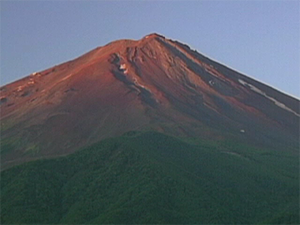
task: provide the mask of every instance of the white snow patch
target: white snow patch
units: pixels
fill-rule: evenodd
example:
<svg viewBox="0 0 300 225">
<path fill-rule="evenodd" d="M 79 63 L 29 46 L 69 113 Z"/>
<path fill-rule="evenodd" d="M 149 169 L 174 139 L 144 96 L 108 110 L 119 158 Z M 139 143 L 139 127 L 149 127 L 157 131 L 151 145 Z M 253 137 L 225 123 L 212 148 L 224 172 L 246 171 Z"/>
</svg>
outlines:
<svg viewBox="0 0 300 225">
<path fill-rule="evenodd" d="M 34 72 L 30 75 L 34 76 L 38 74 L 37 72 Z"/>
<path fill-rule="evenodd" d="M 241 133 L 245 133 L 245 130 L 241 129 L 240 131 Z"/>
<path fill-rule="evenodd" d="M 68 79 L 74 74 L 71 74 L 67 76 L 60 80 L 61 81 L 63 81 Z"/>
<path fill-rule="evenodd" d="M 122 64 L 119 66 L 119 70 L 126 74 L 128 73 L 128 69 L 126 65 L 127 64 Z"/>
<path fill-rule="evenodd" d="M 296 113 L 296 112 L 289 108 L 284 104 L 273 98 L 267 95 L 267 94 L 256 87 L 240 79 L 237 80 L 243 85 L 248 87 L 253 91 L 258 93 L 259 94 L 260 94 L 265 97 L 274 102 L 274 104 L 281 108 L 286 110 L 287 111 L 291 112 L 297 116 L 300 117 L 300 114 Z"/>
<path fill-rule="evenodd" d="M 238 79 L 239 82 L 245 86 L 246 85 L 248 84 L 244 81 L 240 79 Z"/>
<path fill-rule="evenodd" d="M 19 86 L 17 89 L 18 92 L 23 90 L 24 86 Z"/>
<path fill-rule="evenodd" d="M 121 70 L 125 70 L 126 68 L 126 64 L 121 64 L 119 68 Z"/>
<path fill-rule="evenodd" d="M 138 83 L 137 83 L 140 87 L 149 91 L 145 86 Z"/>
<path fill-rule="evenodd" d="M 152 93 L 151 90 L 146 87 L 140 83 L 138 81 L 136 78 L 133 78 L 133 83 L 138 87 L 146 90 Z"/>
</svg>

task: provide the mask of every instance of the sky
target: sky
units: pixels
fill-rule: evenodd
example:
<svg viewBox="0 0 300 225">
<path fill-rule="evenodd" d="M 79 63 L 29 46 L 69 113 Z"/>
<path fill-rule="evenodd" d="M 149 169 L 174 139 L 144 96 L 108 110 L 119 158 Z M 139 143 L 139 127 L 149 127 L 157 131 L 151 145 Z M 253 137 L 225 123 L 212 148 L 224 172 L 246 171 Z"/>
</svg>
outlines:
<svg viewBox="0 0 300 225">
<path fill-rule="evenodd" d="M 156 32 L 168 38 L 185 43 L 202 54 L 248 76 L 271 86 L 294 97 L 300 98 L 300 1 L 284 0 L 269 0 L 203 1 L 199 0 L 191 1 L 187 0 L 181 1 L 172 0 L 164 1 L 153 0 L 109 1 L 87 1 L 55 0 L 25 1 L 1 0 L 0 6 L 1 14 L 1 53 L 0 64 L 1 72 L 0 87 L 35 72 L 41 71 L 75 58 L 97 47 L 119 39 L 140 39 L 148 34 Z"/>
</svg>

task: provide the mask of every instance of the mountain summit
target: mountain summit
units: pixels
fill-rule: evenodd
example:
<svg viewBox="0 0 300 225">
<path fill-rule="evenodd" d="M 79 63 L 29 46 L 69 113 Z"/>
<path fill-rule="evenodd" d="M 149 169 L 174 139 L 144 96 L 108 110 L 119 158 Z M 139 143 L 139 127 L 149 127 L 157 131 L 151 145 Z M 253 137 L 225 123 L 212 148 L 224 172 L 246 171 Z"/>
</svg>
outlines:
<svg viewBox="0 0 300 225">
<path fill-rule="evenodd" d="M 118 136 L 130 131 L 139 131 L 152 130 L 175 136 L 222 140 L 231 137 L 264 146 L 279 147 L 286 142 L 296 147 L 299 143 L 299 101 L 272 88 L 211 60 L 177 41 L 171 40 L 157 34 L 150 34 L 139 40 L 119 40 L 97 48 L 75 59 L 62 64 L 30 75 L 22 79 L 1 87 L 1 135 L 3 151 L 1 157 L 1 166 L 5 167 L 41 157 L 50 157 L 69 154 L 82 147 L 106 138 Z"/>
</svg>

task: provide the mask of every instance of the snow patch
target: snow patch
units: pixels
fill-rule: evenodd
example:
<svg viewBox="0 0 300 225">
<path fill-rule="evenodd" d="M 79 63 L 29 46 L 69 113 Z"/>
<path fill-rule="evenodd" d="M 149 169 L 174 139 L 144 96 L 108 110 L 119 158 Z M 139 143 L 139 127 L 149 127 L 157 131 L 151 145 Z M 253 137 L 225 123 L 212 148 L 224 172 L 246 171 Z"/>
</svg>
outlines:
<svg viewBox="0 0 300 225">
<path fill-rule="evenodd" d="M 150 92 L 151 92 L 151 91 L 147 89 L 144 85 L 137 83 L 136 84 L 136 85 Z"/>
<path fill-rule="evenodd" d="M 31 80 L 27 83 L 28 85 L 35 84 L 35 81 L 34 80 Z"/>
<path fill-rule="evenodd" d="M 74 74 L 71 74 L 67 76 L 60 80 L 61 81 L 63 81 L 68 79 Z"/>
<path fill-rule="evenodd" d="M 22 91 L 24 88 L 24 86 L 19 86 L 17 89 L 18 92 Z"/>
<path fill-rule="evenodd" d="M 122 64 L 119 66 L 119 70 L 126 74 L 128 73 L 128 69 L 126 64 Z"/>
<path fill-rule="evenodd" d="M 126 68 L 126 64 L 121 64 L 119 68 L 121 70 L 125 70 Z"/>
<path fill-rule="evenodd" d="M 238 79 L 239 83 L 240 83 L 245 86 L 250 88 L 253 91 L 261 95 L 274 102 L 274 104 L 281 108 L 294 114 L 299 117 L 300 117 L 300 114 L 296 113 L 296 112 L 289 108 L 284 104 L 280 102 L 272 97 L 268 96 L 265 92 L 262 91 L 258 88 L 240 79 Z"/>
<path fill-rule="evenodd" d="M 136 87 L 144 89 L 151 93 L 152 93 L 151 90 L 146 87 L 140 83 L 138 81 L 136 78 L 133 78 L 133 82 Z"/>
</svg>

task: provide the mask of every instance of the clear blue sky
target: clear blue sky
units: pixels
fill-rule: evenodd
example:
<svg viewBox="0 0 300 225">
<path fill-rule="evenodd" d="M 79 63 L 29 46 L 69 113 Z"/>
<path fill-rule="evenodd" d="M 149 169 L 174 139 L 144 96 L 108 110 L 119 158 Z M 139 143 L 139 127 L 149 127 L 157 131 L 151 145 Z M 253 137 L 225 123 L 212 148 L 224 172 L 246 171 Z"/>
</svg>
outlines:
<svg viewBox="0 0 300 225">
<path fill-rule="evenodd" d="M 167 37 L 186 43 L 191 47 L 201 53 L 249 76 L 272 86 L 293 96 L 300 97 L 300 69 L 299 65 L 300 35 L 299 15 L 300 7 L 299 1 L 282 0 L 258 1 L 167 1 L 56 1 L 5 1 L 1 0 L 1 86 L 36 71 L 40 71 L 80 56 L 88 51 L 118 39 L 139 39 L 150 33 L 157 32 Z"/>
</svg>

